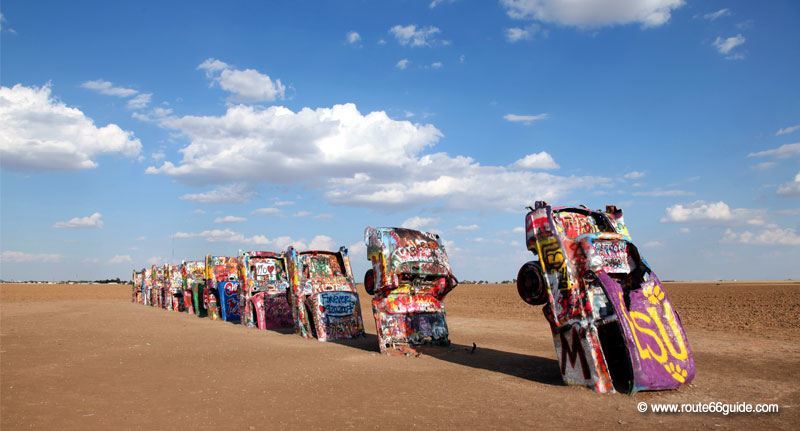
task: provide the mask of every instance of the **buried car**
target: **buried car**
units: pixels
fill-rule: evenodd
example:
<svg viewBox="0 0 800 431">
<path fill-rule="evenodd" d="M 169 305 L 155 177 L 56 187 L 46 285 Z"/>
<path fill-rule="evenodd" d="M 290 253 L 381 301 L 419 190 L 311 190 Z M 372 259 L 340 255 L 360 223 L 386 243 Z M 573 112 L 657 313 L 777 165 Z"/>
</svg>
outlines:
<svg viewBox="0 0 800 431">
<path fill-rule="evenodd" d="M 520 270 L 517 279 L 518 292 L 525 302 L 535 305 L 544 304 L 543 311 L 550 325 L 564 383 L 588 386 L 601 393 L 617 391 L 627 393 L 648 390 L 673 389 L 691 381 L 695 374 L 693 355 L 679 317 L 667 297 L 663 285 L 633 244 L 623 219 L 622 211 L 613 206 L 607 206 L 605 212 L 589 210 L 585 207 L 553 207 L 542 201 L 537 201 L 525 218 L 527 247 L 539 260 L 526 263 Z"/>
<path fill-rule="evenodd" d="M 239 306 L 239 259 L 231 256 L 207 256 L 206 261 L 206 284 L 204 300 L 209 317 L 213 320 L 221 319 L 230 322 L 238 323 L 240 319 Z"/>
<path fill-rule="evenodd" d="M 141 304 L 143 299 L 144 281 L 144 276 L 145 270 L 138 271 L 134 270 L 132 274 L 132 302 Z"/>
<path fill-rule="evenodd" d="M 287 267 L 284 253 L 277 253 L 266 251 L 250 251 L 241 253 L 241 270 L 242 274 L 239 293 L 240 297 L 240 308 L 242 312 L 242 323 L 250 328 L 254 326 L 260 329 L 269 329 L 290 328 L 294 325 L 288 296 L 289 288 L 289 281 L 286 269 Z"/>
<path fill-rule="evenodd" d="M 153 306 L 153 301 L 154 279 L 153 275 L 154 271 L 154 266 L 151 268 L 145 268 L 143 271 L 143 292 L 142 304 Z"/>
<path fill-rule="evenodd" d="M 169 268 L 168 264 L 155 266 L 155 285 L 157 289 L 157 306 L 162 309 L 169 310 L 171 306 L 171 295 L 169 289 L 169 280 L 168 276 Z"/>
<path fill-rule="evenodd" d="M 182 266 L 183 276 L 185 281 L 184 300 L 185 307 L 187 312 L 193 313 L 199 317 L 206 317 L 206 310 L 203 299 L 203 292 L 206 284 L 205 275 L 205 262 L 201 261 L 184 261 Z"/>
<path fill-rule="evenodd" d="M 368 228 L 364 231 L 368 257 L 373 267 L 367 271 L 364 281 L 365 289 L 373 297 L 372 305 L 381 353 L 416 354 L 418 346 L 427 344 L 449 346 L 449 337 L 445 314 L 444 298 L 458 283 L 451 271 L 444 246 L 438 235 L 404 228 Z"/>
<path fill-rule="evenodd" d="M 182 265 L 168 265 L 168 274 L 167 278 L 168 282 L 168 299 L 167 308 L 173 311 L 185 311 L 183 296 L 184 285 Z"/>
<path fill-rule="evenodd" d="M 346 247 L 341 247 L 338 252 L 326 251 L 305 251 L 298 253 L 292 246 L 286 252 L 290 288 L 290 296 L 295 332 L 304 337 L 312 337 L 322 341 L 353 338 L 364 335 L 364 330 L 359 301 Z"/>
<path fill-rule="evenodd" d="M 153 265 L 151 269 L 150 305 L 157 308 L 161 308 L 163 303 L 163 293 L 165 284 L 164 265 Z"/>
<path fill-rule="evenodd" d="M 212 320 L 220 319 L 236 323 L 240 322 L 239 293 L 239 280 L 240 264 L 237 257 L 219 256 L 210 256 L 206 257 L 206 287 L 204 291 L 204 304 Z"/>
</svg>

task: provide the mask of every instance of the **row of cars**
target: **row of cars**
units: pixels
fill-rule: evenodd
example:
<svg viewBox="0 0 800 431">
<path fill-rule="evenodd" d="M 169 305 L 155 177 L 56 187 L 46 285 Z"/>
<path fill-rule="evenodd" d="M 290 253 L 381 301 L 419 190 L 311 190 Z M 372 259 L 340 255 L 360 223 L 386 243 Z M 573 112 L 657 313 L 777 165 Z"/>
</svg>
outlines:
<svg viewBox="0 0 800 431">
<path fill-rule="evenodd" d="M 663 285 L 633 244 L 620 209 L 610 205 L 603 211 L 594 211 L 584 207 L 553 207 L 541 201 L 530 207 L 525 219 L 526 243 L 535 259 L 524 264 L 517 275 L 517 291 L 524 302 L 541 306 L 550 327 L 564 383 L 591 387 L 598 393 L 674 389 L 693 380 L 695 372 L 693 355 L 678 315 L 667 296 Z M 297 251 L 290 246 L 285 252 L 250 251 L 234 257 L 209 256 L 203 261 L 186 261 L 179 265 L 156 266 L 135 272 L 132 301 L 265 329 L 293 328 L 298 335 L 323 341 L 364 336 L 359 298 L 346 249 Z M 444 297 L 457 286 L 442 240 L 437 234 L 401 228 L 367 228 L 364 235 L 371 267 L 364 276 L 364 287 L 371 299 L 381 353 L 415 355 L 423 345 L 449 346 Z"/>
<path fill-rule="evenodd" d="M 263 330 L 289 328 L 304 337 L 325 341 L 354 338 L 365 335 L 359 299 L 347 249 L 298 251 L 290 246 L 285 252 L 245 251 L 236 256 L 207 256 L 204 260 L 185 261 L 177 265 L 156 265 L 133 272 L 132 301 L 161 308 L 245 325 Z M 451 271 L 442 241 L 436 234 L 401 228 L 367 228 L 367 253 L 374 266 L 366 275 L 366 289 L 373 297 L 373 307 L 381 353 L 416 354 L 418 345 L 449 345 L 443 297 L 458 284 Z"/>
</svg>

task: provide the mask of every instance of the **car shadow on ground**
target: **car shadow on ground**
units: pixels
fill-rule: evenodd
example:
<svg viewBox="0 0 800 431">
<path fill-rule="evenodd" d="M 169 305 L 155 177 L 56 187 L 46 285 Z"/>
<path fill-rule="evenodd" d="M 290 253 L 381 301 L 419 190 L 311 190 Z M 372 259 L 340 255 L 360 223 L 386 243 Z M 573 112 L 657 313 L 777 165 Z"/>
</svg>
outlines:
<svg viewBox="0 0 800 431">
<path fill-rule="evenodd" d="M 266 329 L 266 331 L 276 333 L 282 335 L 295 335 L 295 331 L 293 327 L 287 327 L 285 328 L 270 328 Z"/>
<path fill-rule="evenodd" d="M 447 347 L 426 346 L 419 349 L 421 355 L 428 356 L 443 361 L 473 368 L 496 372 L 540 383 L 557 386 L 563 386 L 558 362 L 554 359 L 520 353 L 503 351 L 479 346 L 456 344 L 454 343 Z M 365 337 L 351 340 L 342 340 L 330 341 L 333 343 L 371 352 L 379 353 L 377 335 L 368 333 Z"/>
</svg>

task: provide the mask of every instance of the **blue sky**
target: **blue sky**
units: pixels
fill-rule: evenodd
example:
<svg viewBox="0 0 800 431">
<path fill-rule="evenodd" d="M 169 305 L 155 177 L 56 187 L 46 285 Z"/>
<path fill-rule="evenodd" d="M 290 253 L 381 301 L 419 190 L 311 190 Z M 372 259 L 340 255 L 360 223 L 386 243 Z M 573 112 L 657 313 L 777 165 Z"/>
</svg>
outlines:
<svg viewBox="0 0 800 431">
<path fill-rule="evenodd" d="M 367 225 L 404 225 L 438 232 L 446 242 L 455 274 L 462 279 L 509 280 L 531 255 L 524 247 L 524 207 L 543 197 L 553 204 L 617 205 L 623 208 L 632 234 L 657 273 L 664 279 L 779 279 L 800 277 L 800 42 L 800 6 L 795 2 L 652 1 L 606 0 L 398 1 L 178 3 L 39 2 L 5 0 L 0 8 L 0 161 L 2 259 L 0 273 L 3 279 L 128 278 L 132 267 L 247 249 L 281 250 L 291 243 L 301 247 L 350 247 L 356 274 L 366 270 L 362 232 Z"/>
</svg>

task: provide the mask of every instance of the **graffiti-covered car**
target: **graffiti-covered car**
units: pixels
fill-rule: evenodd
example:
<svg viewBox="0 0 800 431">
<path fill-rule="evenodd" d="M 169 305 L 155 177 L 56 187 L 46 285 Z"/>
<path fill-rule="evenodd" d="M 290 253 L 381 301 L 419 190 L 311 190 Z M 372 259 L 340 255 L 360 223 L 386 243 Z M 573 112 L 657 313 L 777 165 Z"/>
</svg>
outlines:
<svg viewBox="0 0 800 431">
<path fill-rule="evenodd" d="M 173 311 L 185 311 L 185 308 L 183 298 L 184 282 L 183 277 L 183 273 L 181 265 L 167 265 L 168 272 L 167 276 L 168 292 L 168 303 L 166 308 L 170 309 Z"/>
<path fill-rule="evenodd" d="M 143 289 L 143 304 L 152 306 L 153 304 L 154 277 L 153 276 L 155 266 L 148 268 L 143 269 L 144 274 Z"/>
<path fill-rule="evenodd" d="M 417 347 L 428 344 L 444 346 L 449 345 L 449 336 L 445 313 L 444 298 L 458 283 L 452 273 L 444 246 L 438 235 L 405 228 L 378 228 L 368 227 L 365 231 L 365 240 L 367 247 L 367 256 L 373 267 L 367 271 L 364 280 L 365 291 L 373 296 L 372 305 L 381 353 L 398 354 L 418 354 Z"/>
<path fill-rule="evenodd" d="M 141 304 L 143 300 L 144 280 L 144 276 L 145 270 L 138 271 L 134 270 L 132 274 L 132 302 Z"/>
<path fill-rule="evenodd" d="M 238 257 L 222 256 L 210 256 L 206 257 L 206 284 L 204 298 L 204 304 L 212 320 L 220 319 L 236 323 L 240 323 L 239 286 L 240 264 Z"/>
<path fill-rule="evenodd" d="M 152 265 L 150 272 L 151 272 L 150 299 L 150 305 L 157 308 L 162 308 L 162 298 L 164 282 L 164 273 L 163 266 L 159 265 Z"/>
<path fill-rule="evenodd" d="M 250 251 L 241 253 L 241 266 L 242 274 L 240 286 L 240 308 L 242 312 L 242 323 L 249 327 L 256 327 L 260 329 L 270 329 L 291 328 L 294 324 L 288 296 L 289 284 L 285 254 L 266 251 Z"/>
<path fill-rule="evenodd" d="M 169 265 L 166 264 L 156 266 L 155 281 L 158 291 L 158 297 L 157 301 L 158 307 L 167 310 L 171 309 L 171 295 L 169 289 L 169 279 L 168 275 L 169 271 Z"/>
<path fill-rule="evenodd" d="M 323 341 L 353 338 L 364 335 L 364 330 L 359 301 L 346 247 L 341 247 L 338 252 L 326 251 L 305 251 L 298 253 L 292 246 L 286 252 L 291 293 L 290 297 L 295 329 L 302 337 L 311 337 Z"/>
<path fill-rule="evenodd" d="M 186 312 L 193 313 L 199 317 L 206 317 L 206 310 L 203 299 L 204 289 L 206 284 L 205 271 L 205 261 L 184 261 L 182 267 L 183 274 L 185 282 L 184 299 L 186 306 Z"/>
<path fill-rule="evenodd" d="M 668 298 L 663 285 L 634 245 L 624 221 L 622 211 L 610 205 L 604 211 L 592 211 L 585 207 L 553 207 L 539 200 L 525 218 L 527 248 L 539 259 L 527 263 L 520 269 L 517 280 L 518 291 L 523 300 L 533 305 L 544 304 L 543 311 L 550 325 L 564 383 L 588 386 L 601 393 L 617 391 L 627 393 L 648 390 L 673 389 L 691 381 L 695 374 L 693 355 L 679 317 Z"/>
</svg>

